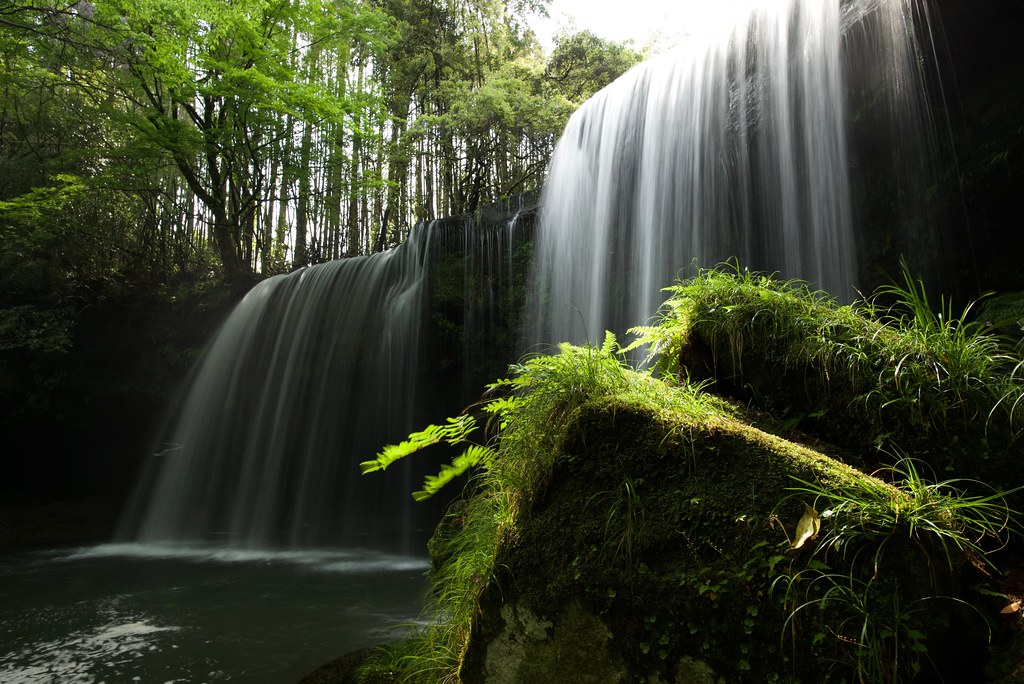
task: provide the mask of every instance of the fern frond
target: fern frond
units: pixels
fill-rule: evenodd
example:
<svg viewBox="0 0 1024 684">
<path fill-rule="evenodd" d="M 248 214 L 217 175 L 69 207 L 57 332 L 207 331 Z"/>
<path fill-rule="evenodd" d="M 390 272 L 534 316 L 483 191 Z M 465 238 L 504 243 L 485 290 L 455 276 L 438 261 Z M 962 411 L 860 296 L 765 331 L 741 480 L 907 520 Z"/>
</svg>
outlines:
<svg viewBox="0 0 1024 684">
<path fill-rule="evenodd" d="M 471 443 L 463 453 L 453 459 L 451 465 L 442 465 L 441 469 L 438 474 L 433 476 L 429 475 L 425 477 L 423 489 L 412 494 L 413 498 L 417 501 L 425 500 L 436 493 L 450 482 L 470 469 L 478 466 L 491 464 L 496 452 L 491 448 Z"/>
<path fill-rule="evenodd" d="M 393 463 L 426 447 L 442 442 L 454 445 L 464 442 L 477 427 L 475 418 L 467 413 L 454 418 L 447 418 L 447 424 L 441 425 L 433 424 L 429 425 L 421 431 L 411 433 L 407 439 L 397 444 L 385 446 L 374 460 L 359 463 L 362 474 L 383 470 Z"/>
<path fill-rule="evenodd" d="M 600 349 L 601 353 L 605 355 L 611 355 L 615 353 L 620 349 L 615 334 L 610 331 L 606 331 L 604 341 Z"/>
</svg>

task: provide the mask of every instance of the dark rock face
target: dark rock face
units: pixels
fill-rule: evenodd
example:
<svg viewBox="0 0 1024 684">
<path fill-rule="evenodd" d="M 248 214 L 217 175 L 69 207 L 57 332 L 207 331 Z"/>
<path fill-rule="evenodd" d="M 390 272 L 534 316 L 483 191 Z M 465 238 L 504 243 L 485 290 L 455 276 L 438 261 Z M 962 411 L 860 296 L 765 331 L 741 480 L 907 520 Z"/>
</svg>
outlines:
<svg viewBox="0 0 1024 684">
<path fill-rule="evenodd" d="M 1020 38 L 1024 29 L 1024 4 L 1013 0 L 989 0 L 980 3 L 967 0 L 936 0 L 931 16 L 935 34 L 934 57 L 939 69 L 932 77 L 932 95 L 941 100 L 934 105 L 938 138 L 944 158 L 941 188 L 951 206 L 950 215 L 959 278 L 967 292 L 980 293 L 991 289 L 1001 292 L 1024 289 L 1024 276 L 1019 257 L 1024 250 L 1024 231 L 1020 231 L 1020 188 L 1024 178 L 1024 50 Z"/>
<path fill-rule="evenodd" d="M 550 620 L 538 617 L 528 605 L 513 600 L 502 604 L 491 626 L 492 631 L 477 668 L 465 670 L 463 679 L 466 684 L 477 682 L 512 684 L 519 682 L 577 682 L 581 684 L 599 684 L 624 680 L 628 673 L 623 662 L 609 646 L 615 635 L 608 625 L 579 601 L 571 598 L 552 614 Z"/>
</svg>

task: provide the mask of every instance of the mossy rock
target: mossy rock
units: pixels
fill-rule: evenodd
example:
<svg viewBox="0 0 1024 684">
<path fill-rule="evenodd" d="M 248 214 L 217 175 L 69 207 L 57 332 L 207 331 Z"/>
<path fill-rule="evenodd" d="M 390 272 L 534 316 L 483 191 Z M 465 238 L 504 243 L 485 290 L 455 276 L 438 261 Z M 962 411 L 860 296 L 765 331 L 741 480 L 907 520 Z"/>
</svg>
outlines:
<svg viewBox="0 0 1024 684">
<path fill-rule="evenodd" d="M 891 313 L 879 317 L 870 305 L 842 306 L 821 293 L 808 291 L 802 284 L 782 283 L 760 276 L 711 272 L 675 288 L 664 331 L 675 337 L 670 345 L 672 358 L 662 364 L 692 381 L 708 382 L 708 390 L 739 399 L 775 417 L 779 423 L 857 453 L 870 470 L 906 455 L 928 464 L 935 480 L 958 478 L 979 482 L 978 491 L 988 493 L 987 484 L 1005 491 L 1024 485 L 1024 415 L 1020 360 L 992 337 L 952 327 L 942 333 Z"/>
<path fill-rule="evenodd" d="M 1019 343 L 1024 340 L 1024 292 L 1008 292 L 983 300 L 979 306 L 978 319 L 982 323 L 993 327 L 998 334 L 1004 335 L 1015 340 Z"/>
<path fill-rule="evenodd" d="M 1007 589 L 982 577 L 992 547 L 1004 543 L 1006 510 L 997 497 L 973 498 L 921 478 L 910 461 L 886 474 L 891 483 L 875 478 L 856 449 L 837 449 L 819 439 L 803 439 L 774 417 L 709 393 L 690 381 L 679 383 L 626 367 L 613 334 L 599 347 L 560 345 L 557 354 L 534 356 L 512 368 L 513 378 L 496 382 L 485 409 L 491 426 L 501 425 L 499 440 L 476 446 L 478 472 L 431 541 L 435 624 L 377 659 L 367 671 L 400 669 L 404 681 L 524 682 L 615 681 L 656 683 L 740 681 L 982 681 L 989 631 L 983 616 L 999 611 Z M 662 350 L 663 358 L 686 348 L 675 335 Z"/>
<path fill-rule="evenodd" d="M 815 556 L 811 543 L 793 550 L 790 540 L 809 499 L 794 490 L 801 479 L 829 489 L 849 487 L 867 475 L 820 452 L 764 432 L 723 412 L 699 418 L 632 398 L 613 396 L 587 402 L 569 425 L 546 488 L 521 515 L 519 527 L 498 548 L 495 578 L 482 596 L 477 620 L 460 675 L 464 682 L 492 682 L 641 681 L 652 682 L 783 681 L 842 681 L 853 674 L 835 663 L 856 662 L 859 646 L 851 636 L 857 616 L 847 603 L 826 601 L 791 618 L 796 605 L 819 598 L 826 585 L 790 586 L 777 580 L 817 568 L 815 578 L 846 571 L 856 582 L 872 583 L 872 596 L 880 603 L 911 605 L 935 593 L 933 559 L 907 537 L 891 538 L 873 579 L 839 557 Z M 966 671 L 958 681 L 976 680 L 985 628 L 962 613 L 957 602 L 937 601 L 896 629 L 912 629 L 920 644 L 938 643 L 954 630 L 963 646 L 952 658 Z M 960 591 L 959 566 L 944 575 L 941 590 L 952 597 Z M 950 673 L 944 652 L 929 654 L 936 670 Z"/>
</svg>

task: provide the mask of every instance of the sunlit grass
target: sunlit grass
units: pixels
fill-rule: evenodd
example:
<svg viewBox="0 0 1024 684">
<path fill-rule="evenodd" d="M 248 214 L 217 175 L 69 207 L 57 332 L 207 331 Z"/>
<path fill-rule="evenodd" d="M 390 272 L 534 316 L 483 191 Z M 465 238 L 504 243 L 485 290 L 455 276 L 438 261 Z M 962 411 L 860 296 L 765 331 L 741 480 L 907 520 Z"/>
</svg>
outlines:
<svg viewBox="0 0 1024 684">
<path fill-rule="evenodd" d="M 806 429 L 822 424 L 835 430 L 823 436 L 855 448 L 930 450 L 924 457 L 937 469 L 955 473 L 989 459 L 1003 459 L 1024 431 L 1024 366 L 1012 342 L 991 333 L 990 327 L 971 319 L 971 307 L 956 315 L 946 299 L 934 311 L 920 281 L 905 272 L 903 284 L 884 287 L 870 297 L 845 306 L 800 281 L 783 281 L 730 264 L 667 288 L 668 298 L 654 324 L 633 329 L 639 339 L 630 347 L 647 346 L 649 363 L 664 376 L 718 382 L 719 390 L 735 394 Z"/>
<path fill-rule="evenodd" d="M 827 484 L 798 480 L 792 490 L 799 499 L 812 501 L 820 512 L 821 530 L 809 560 L 799 569 L 776 577 L 771 589 L 790 609 L 783 628 L 783 640 L 796 620 L 816 608 L 818 615 L 807 615 L 812 624 L 828 611 L 829 621 L 818 628 L 817 641 L 832 640 L 836 644 L 836 667 L 855 672 L 859 681 L 894 682 L 912 679 L 927 656 L 927 632 L 932 623 L 932 609 L 936 600 L 955 603 L 980 616 L 978 609 L 956 596 L 950 579 L 959 577 L 966 566 L 983 575 L 997 571 L 991 555 L 1005 547 L 1012 536 L 1020 536 L 1019 514 L 1007 505 L 1005 491 L 972 496 L 963 490 L 964 482 L 956 480 L 937 482 L 924 476 L 919 463 L 904 457 L 876 477 Z M 928 577 L 917 586 L 907 585 L 907 567 L 926 568 Z M 917 559 L 905 550 L 916 549 Z"/>
</svg>

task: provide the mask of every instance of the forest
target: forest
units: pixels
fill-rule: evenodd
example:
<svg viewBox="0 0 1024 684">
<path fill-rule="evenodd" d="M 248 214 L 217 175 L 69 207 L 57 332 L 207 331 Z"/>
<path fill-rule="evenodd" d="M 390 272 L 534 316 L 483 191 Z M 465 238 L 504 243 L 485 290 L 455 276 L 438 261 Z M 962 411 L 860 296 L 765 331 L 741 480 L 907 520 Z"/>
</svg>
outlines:
<svg viewBox="0 0 1024 684">
<path fill-rule="evenodd" d="M 473 211 L 483 204 L 539 187 L 552 149 L 569 115 L 584 100 L 640 59 L 638 51 L 583 32 L 558 36 L 552 52 L 545 54 L 526 21 L 545 7 L 543 0 L 429 2 L 422 0 L 243 2 L 147 0 L 97 3 L 40 1 L 6 4 L 0 10 L 2 108 L 0 115 L 0 221 L 2 235 L 4 347 L 61 348 L 69 313 L 59 305 L 113 278 L 144 284 L 221 276 L 244 289 L 257 278 L 332 259 L 381 251 L 402 242 L 414 223 Z"/>
<path fill-rule="evenodd" d="M 132 480 L 96 482 L 82 461 L 113 462 L 112 472 L 135 471 L 133 452 L 140 453 L 168 395 L 232 303 L 261 278 L 338 258 L 380 252 L 401 243 L 417 222 L 466 213 L 512 194 L 538 190 L 556 140 L 573 109 L 640 59 L 638 50 L 583 32 L 561 34 L 546 53 L 527 22 L 546 8 L 543 0 L 357 0 L 315 1 L 125 0 L 107 2 L 34 0 L 0 3 L 0 407 L 14 447 L 48 454 L 45 465 L 21 457 L 4 463 L 11 498 L 50 498 L 70 494 L 35 477 L 56 462 L 59 478 L 90 482 L 70 492 L 124 491 Z M 112 446 L 103 436 L 112 422 L 123 438 Z"/>
</svg>

